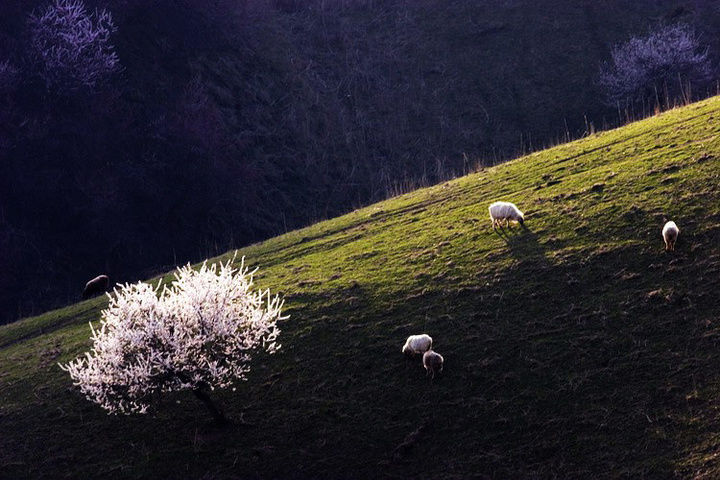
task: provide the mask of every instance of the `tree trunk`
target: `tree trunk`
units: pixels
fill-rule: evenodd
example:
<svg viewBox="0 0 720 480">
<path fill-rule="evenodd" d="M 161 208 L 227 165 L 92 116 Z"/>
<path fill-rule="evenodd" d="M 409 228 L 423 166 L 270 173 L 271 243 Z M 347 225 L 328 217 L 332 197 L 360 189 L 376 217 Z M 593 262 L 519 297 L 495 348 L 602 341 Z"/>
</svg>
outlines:
<svg viewBox="0 0 720 480">
<path fill-rule="evenodd" d="M 205 404 L 205 405 L 210 411 L 213 417 L 217 424 L 222 425 L 229 423 L 223 412 L 219 407 L 215 405 L 208 394 L 204 389 L 199 387 L 193 390 L 194 395 Z"/>
</svg>

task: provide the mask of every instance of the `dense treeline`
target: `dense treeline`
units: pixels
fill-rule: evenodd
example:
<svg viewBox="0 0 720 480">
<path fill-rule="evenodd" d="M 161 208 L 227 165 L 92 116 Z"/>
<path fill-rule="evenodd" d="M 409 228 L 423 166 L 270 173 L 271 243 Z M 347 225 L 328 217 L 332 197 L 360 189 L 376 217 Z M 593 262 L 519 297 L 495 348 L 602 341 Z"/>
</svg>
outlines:
<svg viewBox="0 0 720 480">
<path fill-rule="evenodd" d="M 29 52 L 28 15 L 49 2 L 7 0 L 0 18 L 0 323 L 78 298 L 84 281 L 102 272 L 119 281 L 144 277 L 175 264 L 198 259 L 339 213 L 416 185 L 432 183 L 587 131 L 615 123 L 619 113 L 602 101 L 597 80 L 600 62 L 607 59 L 612 45 L 653 24 L 680 20 L 694 25 L 713 50 L 720 35 L 720 13 L 712 2 L 642 1 L 514 1 L 428 0 L 411 1 L 193 0 L 87 0 L 88 9 L 108 9 L 118 30 L 110 37 L 121 66 L 103 85 L 63 92 L 48 88 L 38 77 Z"/>
</svg>

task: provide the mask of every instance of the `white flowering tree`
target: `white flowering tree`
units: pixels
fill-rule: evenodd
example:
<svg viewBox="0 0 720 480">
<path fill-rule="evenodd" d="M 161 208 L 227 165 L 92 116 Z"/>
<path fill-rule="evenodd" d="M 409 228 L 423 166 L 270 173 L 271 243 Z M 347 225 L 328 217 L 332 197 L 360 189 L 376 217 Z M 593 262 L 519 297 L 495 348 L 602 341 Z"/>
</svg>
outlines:
<svg viewBox="0 0 720 480">
<path fill-rule="evenodd" d="M 173 282 L 161 290 L 146 283 L 127 284 L 117 289 L 102 317 L 98 329 L 92 328 L 93 349 L 84 356 L 59 367 L 67 371 L 85 396 L 111 413 L 146 413 L 155 394 L 189 389 L 208 407 L 217 422 L 226 422 L 224 414 L 211 400 L 209 391 L 230 386 L 234 381 L 245 380 L 250 368 L 253 353 L 262 350 L 272 354 L 279 349 L 277 320 L 288 318 L 281 315 L 282 302 L 277 296 L 271 297 L 269 291 L 252 291 L 253 273 L 244 264 L 244 258 L 239 269 L 232 268 L 232 260 L 224 264 L 208 266 L 205 262 L 197 272 L 188 265 L 178 269 Z"/>
<path fill-rule="evenodd" d="M 93 88 L 121 69 L 119 59 L 109 38 L 116 30 L 110 11 L 104 10 L 88 13 L 82 0 L 55 0 L 40 11 L 34 11 L 28 18 L 30 33 L 30 45 L 31 57 L 39 75 L 48 88 L 64 92 L 69 92 L 84 87 Z"/>
<path fill-rule="evenodd" d="M 689 25 L 678 24 L 660 28 L 642 37 L 635 37 L 622 44 L 616 45 L 612 51 L 612 60 L 601 67 L 600 83 L 604 90 L 609 104 L 614 105 L 618 102 L 646 100 L 667 89 L 669 95 L 676 97 L 682 93 L 682 83 L 701 85 L 711 77 L 711 69 L 707 47 L 703 47 L 693 29 Z"/>
</svg>

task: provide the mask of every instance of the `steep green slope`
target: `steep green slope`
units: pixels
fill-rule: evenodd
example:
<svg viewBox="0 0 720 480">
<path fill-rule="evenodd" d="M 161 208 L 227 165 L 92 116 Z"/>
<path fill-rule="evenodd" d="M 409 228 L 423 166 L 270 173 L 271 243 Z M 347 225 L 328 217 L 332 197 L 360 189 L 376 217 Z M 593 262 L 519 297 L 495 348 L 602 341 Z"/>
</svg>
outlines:
<svg viewBox="0 0 720 480">
<path fill-rule="evenodd" d="M 55 362 L 72 359 L 89 347 L 87 319 L 96 318 L 104 300 L 98 299 L 0 328 L 0 478 L 376 478 L 380 477 L 495 478 L 713 478 L 719 475 L 719 353 L 720 219 L 720 97 L 612 131 L 561 146 L 431 188 L 421 190 L 243 249 L 248 261 L 262 268 L 258 283 L 286 295 L 289 319 L 282 324 L 283 352 L 261 360 L 247 383 L 218 395 L 238 425 L 220 431 L 209 424 L 207 413 L 189 394 L 171 396 L 151 416 L 111 417 L 81 397 Z M 428 331 L 446 360 L 445 374 L 433 383 L 426 378 L 418 360 L 406 361 L 399 351 L 406 335 Z M 499 236 L 489 227 L 487 204 L 496 199 L 514 200 L 526 213 L 528 231 Z M 666 216 L 675 220 L 682 231 L 675 254 L 664 253 L 659 232 Z"/>
</svg>

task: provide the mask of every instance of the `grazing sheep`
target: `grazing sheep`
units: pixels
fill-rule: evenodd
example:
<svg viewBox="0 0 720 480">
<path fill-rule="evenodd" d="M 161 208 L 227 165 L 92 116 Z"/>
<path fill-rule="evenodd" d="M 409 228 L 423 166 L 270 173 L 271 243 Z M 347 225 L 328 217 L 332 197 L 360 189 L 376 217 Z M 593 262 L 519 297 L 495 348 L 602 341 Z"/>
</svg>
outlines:
<svg viewBox="0 0 720 480">
<path fill-rule="evenodd" d="M 429 350 L 424 353 L 423 358 L 423 365 L 426 370 L 426 375 L 430 375 L 434 379 L 436 373 L 442 372 L 444 360 L 442 356 L 433 350 Z"/>
<path fill-rule="evenodd" d="M 100 275 L 87 282 L 82 294 L 82 298 L 86 299 L 99 294 L 103 293 L 108 290 L 109 284 L 109 277 L 106 275 Z"/>
<path fill-rule="evenodd" d="M 513 203 L 501 201 L 493 202 L 489 207 L 489 211 L 493 229 L 499 226 L 502 228 L 501 222 L 504 220 L 507 227 L 511 221 L 520 223 L 520 225 L 524 225 L 524 214 Z"/>
<path fill-rule="evenodd" d="M 409 355 L 422 354 L 432 348 L 432 339 L 429 335 L 425 334 L 419 335 L 412 335 L 408 337 L 402 349 L 402 352 Z"/>
<path fill-rule="evenodd" d="M 668 221 L 664 226 L 662 233 L 663 238 L 665 243 L 665 251 L 674 251 L 677 238 L 680 231 L 674 221 Z"/>
</svg>

